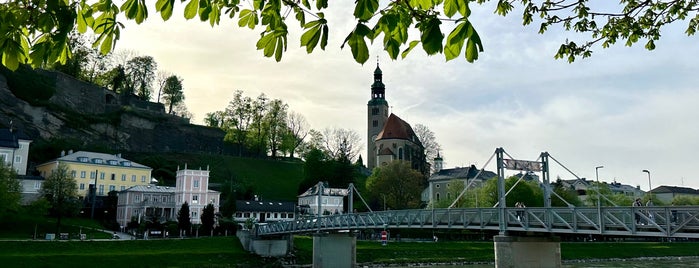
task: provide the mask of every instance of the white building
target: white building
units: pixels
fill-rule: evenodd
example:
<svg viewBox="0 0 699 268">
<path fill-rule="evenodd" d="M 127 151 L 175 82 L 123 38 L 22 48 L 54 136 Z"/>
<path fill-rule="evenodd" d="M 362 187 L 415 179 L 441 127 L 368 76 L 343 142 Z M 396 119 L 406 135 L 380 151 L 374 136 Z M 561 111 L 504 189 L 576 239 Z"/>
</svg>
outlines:
<svg viewBox="0 0 699 268">
<path fill-rule="evenodd" d="M 318 215 L 318 211 L 321 210 L 321 215 L 326 214 L 340 214 L 344 213 L 344 199 L 348 194 L 348 189 L 333 188 L 329 188 L 326 183 L 320 182 L 309 189 L 302 194 L 298 196 L 298 205 L 306 209 L 305 213 L 309 214 Z M 318 195 L 322 188 L 322 194 Z"/>
<path fill-rule="evenodd" d="M 0 161 L 4 162 L 7 165 L 12 167 L 16 171 L 18 175 L 26 175 L 29 151 L 29 146 L 32 141 L 27 135 L 20 131 L 11 128 L 9 129 L 0 129 Z"/>
<path fill-rule="evenodd" d="M 178 212 L 184 203 L 188 203 L 190 212 L 190 219 L 192 224 L 200 224 L 202 211 L 209 204 L 213 204 L 215 212 L 219 212 L 220 192 L 208 189 L 209 181 L 209 170 L 189 170 L 185 165 L 185 169 L 177 171 L 175 187 L 166 186 L 146 185 L 134 186 L 118 192 L 117 221 L 120 225 L 125 226 L 133 219 L 138 221 L 155 218 L 162 222 L 167 221 L 176 221 Z"/>
<path fill-rule="evenodd" d="M 250 219 L 254 219 L 257 222 L 264 223 L 262 222 L 290 221 L 295 219 L 296 211 L 296 206 L 295 202 L 283 201 L 259 200 L 256 197 L 256 200 L 236 200 L 236 211 L 233 216 L 234 222 L 243 223 Z"/>
</svg>

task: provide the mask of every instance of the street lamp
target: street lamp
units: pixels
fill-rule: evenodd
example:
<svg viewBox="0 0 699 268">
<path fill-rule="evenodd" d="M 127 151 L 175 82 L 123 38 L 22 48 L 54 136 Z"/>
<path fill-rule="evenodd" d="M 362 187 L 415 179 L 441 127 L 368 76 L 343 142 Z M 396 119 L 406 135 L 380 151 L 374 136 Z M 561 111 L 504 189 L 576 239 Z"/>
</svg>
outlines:
<svg viewBox="0 0 699 268">
<path fill-rule="evenodd" d="M 649 190 L 649 200 L 652 200 L 652 195 L 651 178 L 650 171 L 645 169 L 641 171 L 648 174 Z"/>
<path fill-rule="evenodd" d="M 600 232 L 602 231 L 601 224 L 602 224 L 601 209 L 601 196 L 599 178 L 599 169 L 605 167 L 603 166 L 599 166 L 595 167 L 595 169 L 596 174 L 597 190 L 598 195 L 597 200 L 598 220 L 598 221 L 600 228 Z"/>
</svg>

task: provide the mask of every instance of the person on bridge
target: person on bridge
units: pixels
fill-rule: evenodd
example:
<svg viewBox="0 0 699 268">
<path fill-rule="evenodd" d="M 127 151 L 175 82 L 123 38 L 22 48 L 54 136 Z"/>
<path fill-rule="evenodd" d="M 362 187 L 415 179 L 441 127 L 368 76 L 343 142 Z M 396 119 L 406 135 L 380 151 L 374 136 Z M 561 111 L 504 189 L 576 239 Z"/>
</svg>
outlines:
<svg viewBox="0 0 699 268">
<path fill-rule="evenodd" d="M 524 218 L 524 210 L 517 210 L 516 212 L 518 221 L 522 221 Z M 524 208 L 526 207 L 523 202 L 516 202 L 515 207 L 520 208 Z"/>
<path fill-rule="evenodd" d="M 639 212 L 635 211 L 634 210 L 635 220 L 636 224 L 642 224 L 641 219 Z M 643 205 L 640 198 L 636 198 L 632 205 L 634 207 L 642 207 Z"/>
</svg>

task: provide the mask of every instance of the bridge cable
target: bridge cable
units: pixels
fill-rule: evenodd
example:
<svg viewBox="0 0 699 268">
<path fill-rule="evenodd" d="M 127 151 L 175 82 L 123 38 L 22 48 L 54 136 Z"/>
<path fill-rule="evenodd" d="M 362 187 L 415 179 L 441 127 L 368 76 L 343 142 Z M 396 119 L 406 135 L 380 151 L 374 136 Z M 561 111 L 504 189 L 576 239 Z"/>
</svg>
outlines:
<svg viewBox="0 0 699 268">
<path fill-rule="evenodd" d="M 561 163 L 556 159 L 553 156 L 549 155 L 549 157 L 555 161 L 558 164 L 565 169 L 574 176 L 575 176 L 578 181 L 581 181 L 586 184 L 588 183 L 586 181 L 582 179 Z M 600 193 L 598 187 L 595 187 L 595 192 L 597 192 L 598 196 L 600 196 L 613 205 L 613 206 L 618 207 L 618 205 L 608 198 Z"/>
<path fill-rule="evenodd" d="M 373 212 L 372 209 L 368 205 L 363 198 L 361 194 L 352 183 L 349 188 L 350 191 L 354 190 L 354 192 L 358 195 L 360 199 L 367 208 L 370 211 L 368 212 Z M 353 213 L 353 211 L 349 212 L 352 213 Z"/>
<path fill-rule="evenodd" d="M 480 175 L 485 169 L 485 168 L 495 156 L 497 154 L 493 153 L 483 166 L 475 176 L 466 186 L 456 198 L 453 202 L 448 208 L 453 208 L 460 199 L 465 193 L 470 186 L 475 182 Z M 468 173 L 467 171 L 466 178 L 468 182 Z M 434 204 L 431 204 L 433 207 L 434 209 Z M 470 166 L 469 169 L 470 171 Z"/>
</svg>

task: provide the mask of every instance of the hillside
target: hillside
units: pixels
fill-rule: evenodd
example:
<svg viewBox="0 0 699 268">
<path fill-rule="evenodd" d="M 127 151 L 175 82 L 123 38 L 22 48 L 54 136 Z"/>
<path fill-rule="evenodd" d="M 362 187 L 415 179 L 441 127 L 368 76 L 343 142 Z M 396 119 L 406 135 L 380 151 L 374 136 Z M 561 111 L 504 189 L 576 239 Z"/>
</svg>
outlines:
<svg viewBox="0 0 699 268">
<path fill-rule="evenodd" d="M 236 189 L 242 189 L 249 188 L 263 199 L 284 200 L 295 201 L 299 183 L 303 180 L 303 161 L 285 161 L 235 157 L 223 155 L 175 153 L 124 153 L 123 157 L 154 168 L 153 176 L 158 179 L 164 179 L 166 184 L 174 185 L 174 174 L 178 167 L 183 170 L 185 163 L 189 169 L 205 169 L 209 166 L 210 174 L 210 182 L 219 184 L 223 187 L 232 187 Z M 216 189 L 227 192 L 230 189 Z"/>
</svg>

